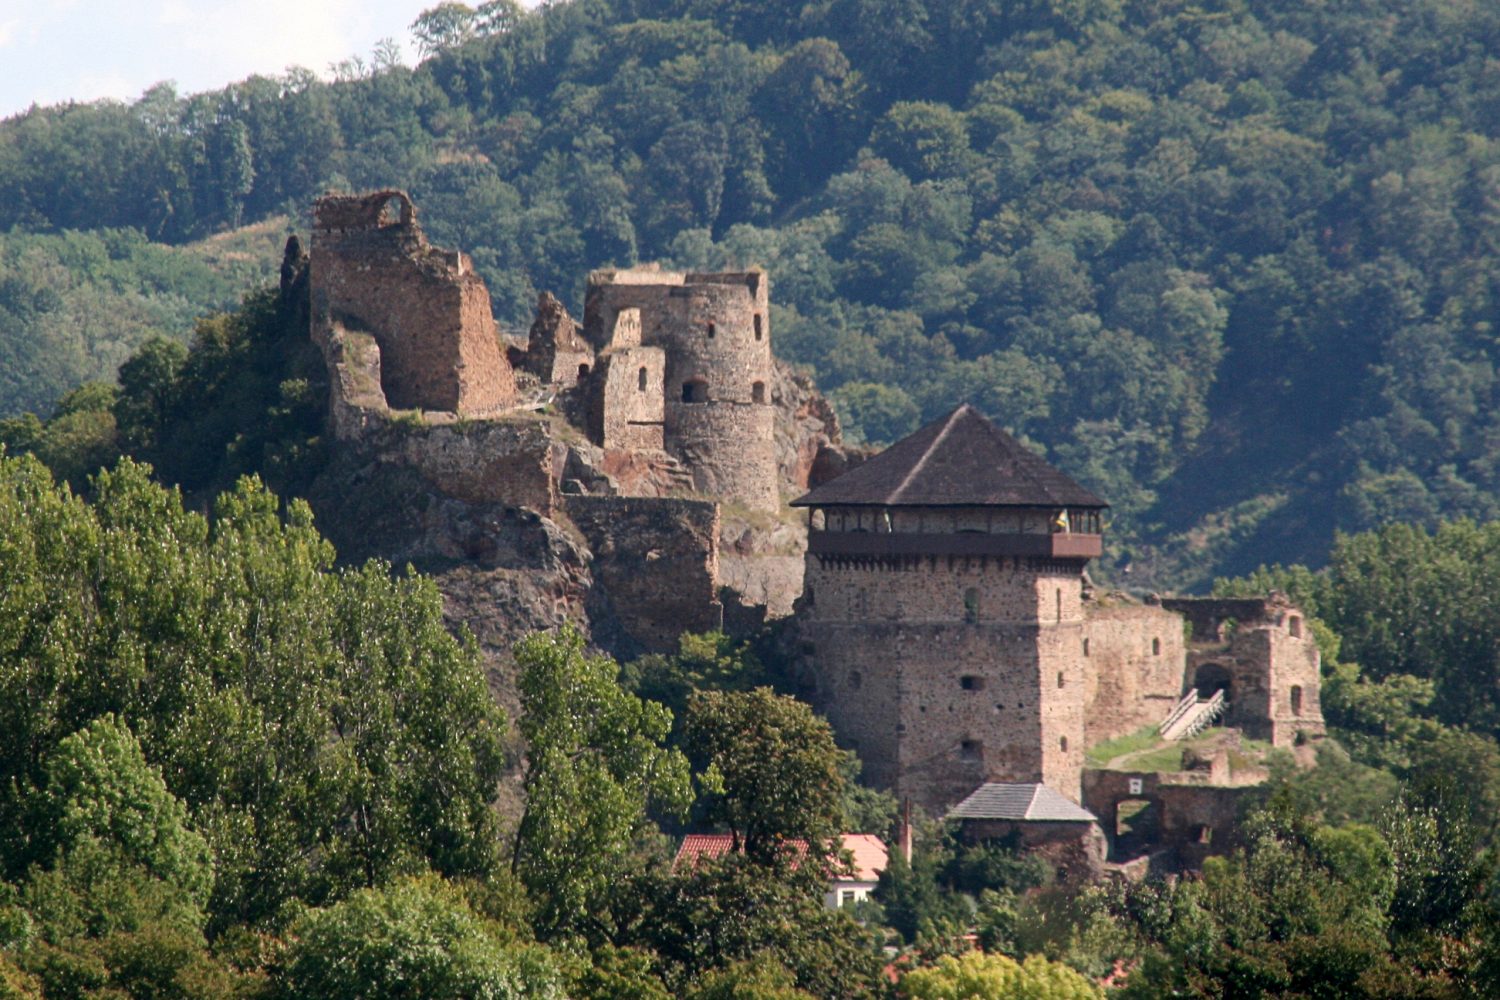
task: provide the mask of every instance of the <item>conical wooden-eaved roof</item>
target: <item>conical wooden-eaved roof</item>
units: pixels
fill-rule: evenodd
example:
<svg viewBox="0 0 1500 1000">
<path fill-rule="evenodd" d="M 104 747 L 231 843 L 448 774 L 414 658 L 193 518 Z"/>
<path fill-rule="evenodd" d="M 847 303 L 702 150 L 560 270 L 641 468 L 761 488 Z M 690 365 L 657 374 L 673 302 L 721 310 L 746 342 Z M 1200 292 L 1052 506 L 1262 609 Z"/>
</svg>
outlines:
<svg viewBox="0 0 1500 1000">
<path fill-rule="evenodd" d="M 969 404 L 963 404 L 946 416 L 926 426 L 849 471 L 794 501 L 792 506 L 998 506 L 1104 508 L 1109 505 L 1020 444 Z"/>
</svg>

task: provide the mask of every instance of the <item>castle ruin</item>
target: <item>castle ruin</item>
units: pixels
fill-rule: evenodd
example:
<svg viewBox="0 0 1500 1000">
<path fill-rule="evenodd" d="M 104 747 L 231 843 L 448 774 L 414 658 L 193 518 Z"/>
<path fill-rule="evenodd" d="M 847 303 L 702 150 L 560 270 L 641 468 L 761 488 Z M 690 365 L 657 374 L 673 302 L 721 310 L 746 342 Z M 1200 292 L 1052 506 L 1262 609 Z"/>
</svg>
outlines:
<svg viewBox="0 0 1500 1000">
<path fill-rule="evenodd" d="M 737 273 L 685 273 L 638 268 L 591 272 L 585 300 L 584 334 L 596 350 L 629 349 L 637 344 L 663 350 L 662 439 L 664 448 L 691 470 L 694 486 L 701 493 L 739 502 L 753 510 L 774 511 L 781 507 L 772 441 L 774 415 L 769 394 L 773 375 L 769 312 L 769 280 L 760 269 Z"/>
<path fill-rule="evenodd" d="M 671 650 L 681 632 L 720 628 L 732 606 L 751 626 L 794 609 L 767 599 L 766 566 L 798 600 L 787 631 L 810 696 L 864 763 L 866 780 L 989 832 L 1008 830 L 1065 858 L 1097 858 L 1101 826 L 1117 851 L 1144 837 L 1142 815 L 1153 815 L 1152 838 L 1173 840 L 1190 862 L 1232 824 L 1239 789 L 1264 777 L 1232 770 L 1224 747 L 1169 772 L 1090 768 L 1087 749 L 1148 728 L 1170 741 L 1219 722 L 1240 738 L 1292 749 L 1322 736 L 1318 652 L 1298 610 L 1279 595 L 1257 600 L 1147 599 L 1095 593 L 1085 569 L 1102 551 L 1106 503 L 965 405 L 866 461 L 842 449 L 829 405 L 773 359 L 769 322 L 769 281 L 765 272 L 681 273 L 646 267 L 589 274 L 582 325 L 545 292 L 525 344 L 505 344 L 490 314 L 488 292 L 465 255 L 429 246 L 402 191 L 319 199 L 309 260 L 289 248 L 282 289 L 309 289 L 311 333 L 329 368 L 329 429 L 346 454 L 362 454 L 358 481 L 390 480 L 424 495 L 410 521 L 443 537 L 430 551 L 443 561 L 547 569 L 556 581 L 545 623 L 596 615 L 616 651 Z M 782 492 L 805 491 L 806 524 L 783 517 Z M 476 633 L 504 594 L 476 598 Z M 773 528 L 752 526 L 744 512 L 773 516 Z M 785 561 L 802 573 L 785 581 Z"/>
<path fill-rule="evenodd" d="M 584 324 L 575 321 L 556 297 L 543 292 L 525 344 L 505 341 L 492 318 L 487 289 L 466 254 L 430 246 L 404 191 L 384 190 L 362 195 L 329 195 L 315 201 L 309 255 L 289 240 L 282 290 L 307 289 L 312 339 L 324 356 L 330 383 L 329 430 L 345 454 L 363 454 L 372 473 L 414 475 L 431 493 L 466 504 L 517 507 L 572 526 L 587 547 L 596 612 L 613 618 L 626 635 L 624 649 L 671 649 L 680 631 L 718 628 L 724 612 L 719 590 L 738 587 L 735 610 L 753 618 L 789 609 L 800 587 L 800 548 L 794 518 L 767 534 L 744 520 L 749 513 L 783 515 L 783 494 L 806 489 L 813 466 L 837 464 L 837 426 L 825 404 L 822 419 L 802 416 L 779 393 L 812 394 L 811 386 L 774 362 L 769 329 L 769 283 L 763 271 L 682 274 L 647 267 L 590 274 Z M 439 551 L 505 551 L 508 546 L 491 538 L 439 545 Z"/>
<path fill-rule="evenodd" d="M 503 356 L 487 290 L 466 254 L 430 247 L 418 223 L 414 205 L 404 192 L 388 190 L 361 196 L 324 196 L 314 204 L 310 276 L 314 332 L 324 333 L 319 344 L 326 344 L 341 327 L 370 334 L 378 348 L 378 390 L 390 409 L 438 410 L 468 415 L 494 413 L 514 404 L 514 374 Z"/>
<path fill-rule="evenodd" d="M 812 696 L 845 743 L 859 752 L 869 779 L 940 814 L 956 805 L 958 817 L 1008 825 L 1024 835 L 1072 830 L 1064 840 L 1085 836 L 1080 817 L 1115 817 L 1123 802 L 1149 795 L 1172 806 L 1176 833 L 1204 839 L 1234 818 L 1226 760 L 1207 760 L 1205 770 L 1179 779 L 1146 772 L 1121 782 L 1088 778 L 1085 749 L 1151 727 L 1167 740 L 1194 734 L 1215 721 L 1283 749 L 1322 737 L 1318 651 L 1297 610 L 1284 599 L 1135 601 L 1099 599 L 1086 578 L 1086 564 L 1102 552 L 1103 501 L 1033 454 L 966 404 L 792 503 L 809 511 L 809 537 L 796 636 Z M 1096 814 L 1059 806 L 1036 817 L 983 812 L 1038 798 L 1095 807 Z"/>
</svg>

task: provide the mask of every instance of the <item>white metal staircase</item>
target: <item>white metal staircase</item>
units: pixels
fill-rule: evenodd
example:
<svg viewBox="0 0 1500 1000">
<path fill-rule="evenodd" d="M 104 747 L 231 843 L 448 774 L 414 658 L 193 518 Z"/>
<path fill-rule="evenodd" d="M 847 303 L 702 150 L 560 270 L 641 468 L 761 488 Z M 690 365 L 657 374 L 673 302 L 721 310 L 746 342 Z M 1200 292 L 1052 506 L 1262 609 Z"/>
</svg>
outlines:
<svg viewBox="0 0 1500 1000">
<path fill-rule="evenodd" d="M 1162 739 L 1172 741 L 1188 739 L 1198 734 L 1222 715 L 1227 706 L 1224 691 L 1220 689 L 1207 699 L 1201 699 L 1197 689 L 1192 689 L 1180 700 L 1159 727 L 1159 734 Z"/>
</svg>

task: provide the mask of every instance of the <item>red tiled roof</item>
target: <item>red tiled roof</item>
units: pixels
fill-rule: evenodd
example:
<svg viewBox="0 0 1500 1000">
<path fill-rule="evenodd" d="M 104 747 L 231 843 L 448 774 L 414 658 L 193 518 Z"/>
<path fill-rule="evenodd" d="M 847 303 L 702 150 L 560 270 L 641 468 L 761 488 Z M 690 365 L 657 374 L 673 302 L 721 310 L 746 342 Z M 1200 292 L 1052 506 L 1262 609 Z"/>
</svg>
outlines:
<svg viewBox="0 0 1500 1000">
<path fill-rule="evenodd" d="M 853 855 L 854 881 L 877 881 L 880 873 L 888 866 L 888 849 L 880 838 L 869 834 L 842 834 L 843 847 Z"/>
<path fill-rule="evenodd" d="M 880 838 L 869 834 L 842 834 L 841 839 L 843 848 L 853 856 L 854 874 L 838 876 L 838 881 L 876 881 L 888 862 L 888 850 Z M 690 834 L 685 836 L 674 860 L 673 867 L 691 870 L 703 858 L 718 858 L 731 853 L 734 837 L 730 834 Z M 797 861 L 807 852 L 807 843 L 801 839 L 788 842 L 788 848 L 794 851 Z"/>
<path fill-rule="evenodd" d="M 717 858 L 728 854 L 732 849 L 733 837 L 729 834 L 688 834 L 684 838 L 675 858 L 673 868 L 685 866 L 691 870 L 701 858 Z"/>
</svg>

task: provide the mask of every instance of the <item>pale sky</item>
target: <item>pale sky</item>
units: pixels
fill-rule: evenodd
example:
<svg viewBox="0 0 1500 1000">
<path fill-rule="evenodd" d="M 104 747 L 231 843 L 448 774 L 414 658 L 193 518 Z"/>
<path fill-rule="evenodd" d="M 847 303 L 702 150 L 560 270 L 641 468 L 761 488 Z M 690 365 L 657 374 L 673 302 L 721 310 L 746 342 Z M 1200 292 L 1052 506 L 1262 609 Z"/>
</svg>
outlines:
<svg viewBox="0 0 1500 1000">
<path fill-rule="evenodd" d="M 109 97 L 131 102 L 158 81 L 175 81 L 180 95 L 214 89 L 254 74 L 278 75 L 291 65 L 304 66 L 327 79 L 329 64 L 356 54 L 367 59 L 379 39 L 391 37 L 403 45 L 409 65 L 416 59 L 408 28 L 421 12 L 440 0 L 0 0 L 0 119 L 25 110 L 31 105 Z"/>
</svg>

